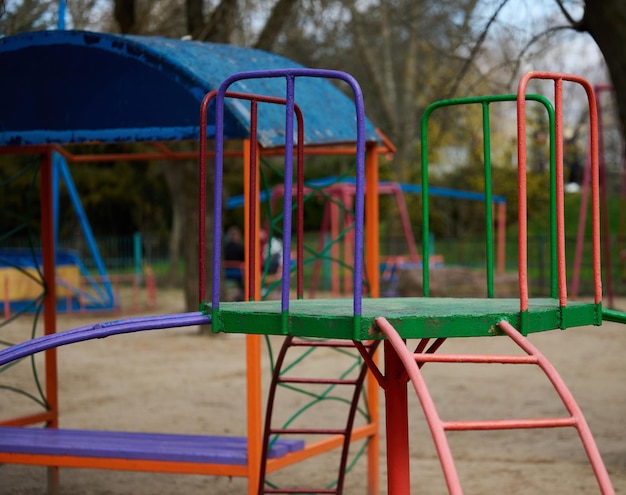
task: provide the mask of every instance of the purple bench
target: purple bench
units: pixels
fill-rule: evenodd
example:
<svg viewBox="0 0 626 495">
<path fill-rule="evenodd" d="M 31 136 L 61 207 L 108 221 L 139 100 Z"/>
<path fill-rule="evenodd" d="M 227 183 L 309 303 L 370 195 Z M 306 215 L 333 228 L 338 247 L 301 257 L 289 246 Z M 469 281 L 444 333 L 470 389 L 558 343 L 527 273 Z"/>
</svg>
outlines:
<svg viewBox="0 0 626 495">
<path fill-rule="evenodd" d="M 123 432 L 4 426 L 0 426 L 0 462 L 11 462 L 17 458 L 31 463 L 51 466 L 64 465 L 87 467 L 103 467 L 108 465 L 106 459 L 115 460 L 115 470 L 119 468 L 119 461 L 136 461 L 135 464 L 166 463 L 243 466 L 247 466 L 247 437 L 189 435 L 162 433 Z M 0 366 L 49 349 L 84 341 L 128 333 L 211 323 L 211 318 L 199 312 L 166 315 L 141 317 L 95 324 L 40 337 L 0 350 Z M 280 438 L 273 443 L 269 451 L 268 458 L 278 458 L 292 452 L 304 449 L 304 440 Z M 96 463 L 88 459 L 101 459 L 105 461 Z M 85 462 L 75 460 L 81 457 Z"/>
<path fill-rule="evenodd" d="M 215 436 L 157 433 L 123 432 L 22 427 L 0 427 L 0 452 L 17 454 L 108 458 L 139 460 L 204 463 L 212 464 L 247 465 L 247 439 L 243 437 Z M 304 440 L 280 438 L 269 449 L 268 458 L 277 458 L 304 448 Z"/>
</svg>

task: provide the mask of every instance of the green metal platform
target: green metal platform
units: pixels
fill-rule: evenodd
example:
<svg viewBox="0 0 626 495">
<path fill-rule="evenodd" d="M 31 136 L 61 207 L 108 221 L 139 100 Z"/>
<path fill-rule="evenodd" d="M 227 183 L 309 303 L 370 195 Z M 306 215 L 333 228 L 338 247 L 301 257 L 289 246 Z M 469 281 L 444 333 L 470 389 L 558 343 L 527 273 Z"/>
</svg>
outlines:
<svg viewBox="0 0 626 495">
<path fill-rule="evenodd" d="M 352 299 L 319 299 L 290 301 L 289 316 L 281 314 L 281 301 L 239 302 L 224 302 L 213 314 L 213 331 L 217 332 L 297 336 L 357 340 L 383 339 L 373 326 L 374 318 L 384 316 L 398 331 L 404 339 L 491 336 L 499 334 L 496 324 L 504 318 L 517 328 L 521 328 L 519 299 L 487 299 L 429 298 L 397 298 L 363 299 L 362 316 L 356 332 Z M 569 302 L 566 307 L 560 308 L 557 298 L 530 299 L 528 311 L 526 315 L 529 332 L 536 332 L 580 326 L 601 325 L 602 315 L 601 305 L 585 302 Z M 207 313 L 212 312 L 208 304 L 205 309 Z"/>
</svg>

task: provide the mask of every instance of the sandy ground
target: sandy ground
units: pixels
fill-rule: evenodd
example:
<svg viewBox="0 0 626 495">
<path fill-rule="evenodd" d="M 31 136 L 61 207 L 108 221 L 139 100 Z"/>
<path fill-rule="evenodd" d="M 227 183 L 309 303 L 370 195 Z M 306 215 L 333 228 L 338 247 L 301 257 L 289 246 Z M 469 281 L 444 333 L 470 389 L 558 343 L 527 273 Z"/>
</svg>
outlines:
<svg viewBox="0 0 626 495">
<path fill-rule="evenodd" d="M 59 357 L 61 427 L 78 428 L 243 435 L 245 431 L 245 384 L 244 335 L 202 335 L 196 327 L 126 335 L 60 348 Z M 583 494 L 599 492 L 574 429 L 553 429 L 536 431 L 454 433 L 449 436 L 466 494 Z M 594 434 L 617 493 L 626 493 L 626 328 L 612 323 L 600 326 L 537 334 L 530 338 L 554 364 L 577 399 Z M 490 365 L 429 365 L 423 369 L 443 419 L 505 418 L 562 415 L 563 407 L 544 377 L 533 367 Z M 219 477 L 66 469 L 61 471 L 61 494 L 74 495 L 246 494 L 246 480 Z M 425 495 L 446 493 L 441 472 L 431 440 L 415 398 L 411 397 L 411 449 L 412 493 Z M 46 468 L 6 465 L 0 467 L 0 494 L 43 494 L 46 486 Z M 278 474 L 280 480 L 296 487 L 332 470 L 335 459 L 325 456 Z M 504 338 L 449 340 L 443 349 L 452 352 L 505 352 L 512 347 Z M 19 385 L 32 392 L 36 389 L 28 363 L 23 362 L 0 375 L 0 385 Z M 0 390 L 0 419 L 34 411 L 34 406 L 16 395 Z M 366 494 L 366 462 L 361 457 L 347 477 L 345 494 Z M 182 311 L 182 294 L 162 291 L 158 295 L 159 313 Z M 308 369 L 338 372 L 340 359 L 326 355 L 307 358 Z M 18 339 L 29 332 L 33 321 L 26 317 L 8 328 L 0 327 L 1 339 Z M 116 319 L 116 316 L 61 317 L 59 331 L 98 321 Z M 385 447 L 380 456 L 381 494 L 386 493 Z M 279 407 L 282 414 L 301 407 L 300 399 L 288 399 Z M 329 409 L 307 421 L 321 421 Z"/>
</svg>

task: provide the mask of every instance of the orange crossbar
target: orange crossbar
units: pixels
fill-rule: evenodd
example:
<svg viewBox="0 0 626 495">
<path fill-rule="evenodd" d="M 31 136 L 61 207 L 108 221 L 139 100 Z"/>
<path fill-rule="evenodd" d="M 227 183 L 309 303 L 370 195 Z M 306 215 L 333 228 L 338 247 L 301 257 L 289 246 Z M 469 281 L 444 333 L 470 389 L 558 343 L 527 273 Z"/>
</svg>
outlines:
<svg viewBox="0 0 626 495">
<path fill-rule="evenodd" d="M 303 449 L 295 452 L 289 453 L 279 458 L 272 459 L 268 459 L 266 470 L 268 473 L 302 461 L 340 447 L 345 439 L 342 435 L 334 435 L 328 438 L 309 444 Z M 350 437 L 351 441 L 353 441 L 369 437 L 376 438 L 378 429 L 376 424 L 371 423 L 369 424 L 354 428 Z"/>
<path fill-rule="evenodd" d="M 188 462 L 180 462 L 93 457 L 54 455 L 46 455 L 11 453 L 0 453 L 0 463 L 5 463 L 59 467 L 85 468 L 127 471 L 136 471 L 168 473 L 213 475 L 243 477 L 248 476 L 248 468 L 244 465 L 212 464 Z"/>
</svg>

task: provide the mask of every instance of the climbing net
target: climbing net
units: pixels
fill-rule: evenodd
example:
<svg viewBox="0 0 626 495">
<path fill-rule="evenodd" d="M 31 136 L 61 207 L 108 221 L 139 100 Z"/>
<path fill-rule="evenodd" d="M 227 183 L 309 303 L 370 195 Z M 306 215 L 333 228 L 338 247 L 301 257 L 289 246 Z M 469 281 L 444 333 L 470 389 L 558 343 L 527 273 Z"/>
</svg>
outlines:
<svg viewBox="0 0 626 495">
<path fill-rule="evenodd" d="M 6 347 L 35 338 L 38 330 L 46 289 L 41 268 L 41 251 L 39 247 L 39 199 L 39 186 L 40 164 L 38 157 L 16 156 L 4 162 L 0 168 L 0 195 L 3 199 L 4 205 L 0 226 L 0 287 L 2 315 L 0 322 L 0 346 Z M 0 367 L 0 394 L 12 395 L 12 403 L 35 403 L 45 409 L 49 407 L 35 359 L 33 355 L 28 359 L 31 372 L 30 384 L 13 378 L 13 373 L 7 373 L 10 368 L 20 368 L 17 361 Z M 25 400 L 15 401 L 16 395 Z M 16 370 L 20 377 L 24 374 Z M 0 400 L 6 404 L 10 401 Z"/>
</svg>

